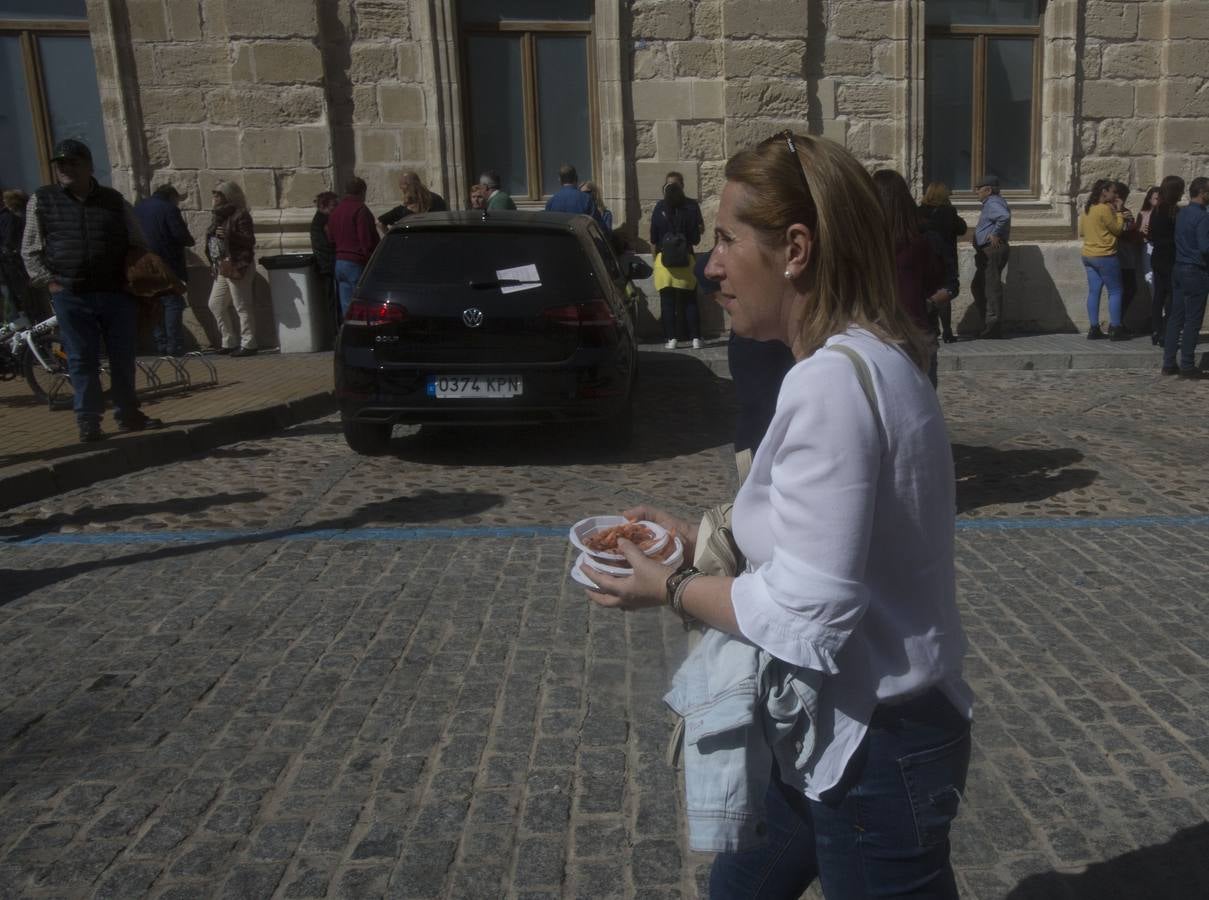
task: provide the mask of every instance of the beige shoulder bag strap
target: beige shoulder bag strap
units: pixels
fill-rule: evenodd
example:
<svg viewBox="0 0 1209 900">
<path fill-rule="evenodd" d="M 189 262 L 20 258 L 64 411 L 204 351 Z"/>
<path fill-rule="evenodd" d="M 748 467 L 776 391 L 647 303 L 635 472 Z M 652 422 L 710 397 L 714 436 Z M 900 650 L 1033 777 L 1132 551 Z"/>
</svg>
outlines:
<svg viewBox="0 0 1209 900">
<path fill-rule="evenodd" d="M 850 347 L 842 344 L 833 344 L 826 348 L 841 353 L 849 358 L 856 372 L 858 380 L 875 420 L 878 424 L 879 431 L 885 431 L 881 418 L 871 371 L 862 356 Z"/>
</svg>

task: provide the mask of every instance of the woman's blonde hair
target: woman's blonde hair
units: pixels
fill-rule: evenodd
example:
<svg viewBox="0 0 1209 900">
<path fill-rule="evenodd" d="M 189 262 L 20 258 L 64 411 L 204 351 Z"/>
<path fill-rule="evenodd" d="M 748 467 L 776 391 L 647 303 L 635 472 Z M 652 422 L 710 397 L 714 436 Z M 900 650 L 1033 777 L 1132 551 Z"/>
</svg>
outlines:
<svg viewBox="0 0 1209 900">
<path fill-rule="evenodd" d="M 28 203 L 28 196 L 25 192 L 18 189 L 3 190 L 2 198 L 4 206 L 10 210 L 16 212 L 24 211 Z"/>
<path fill-rule="evenodd" d="M 225 181 L 217 184 L 213 190 L 223 196 L 227 202 L 235 206 L 236 209 L 243 210 L 247 209 L 247 203 L 246 198 L 242 189 L 236 182 L 230 181 Z"/>
<path fill-rule="evenodd" d="M 748 187 L 748 198 L 736 209 L 736 217 L 761 233 L 767 246 L 784 247 L 788 228 L 799 223 L 812 230 L 813 249 L 808 271 L 811 297 L 798 334 L 801 354 L 809 357 L 831 337 L 856 325 L 899 347 L 924 370 L 931 361 L 926 339 L 896 300 L 895 252 L 871 176 L 847 150 L 828 140 L 784 132 L 732 157 L 725 166 L 725 179 Z M 791 138 L 796 148 L 796 159 L 788 144 Z"/>
<path fill-rule="evenodd" d="M 599 188 L 594 181 L 585 181 L 580 186 L 580 191 L 587 193 L 591 196 L 595 209 L 602 209 L 601 194 Z"/>
<path fill-rule="evenodd" d="M 926 206 L 937 207 L 948 205 L 950 201 L 950 192 L 948 186 L 942 182 L 932 182 L 927 185 L 921 204 Z"/>
<path fill-rule="evenodd" d="M 432 204 L 432 193 L 424 184 L 418 174 L 412 171 L 404 171 L 399 178 L 399 185 L 403 204 L 414 213 L 424 213 L 430 211 Z"/>
</svg>

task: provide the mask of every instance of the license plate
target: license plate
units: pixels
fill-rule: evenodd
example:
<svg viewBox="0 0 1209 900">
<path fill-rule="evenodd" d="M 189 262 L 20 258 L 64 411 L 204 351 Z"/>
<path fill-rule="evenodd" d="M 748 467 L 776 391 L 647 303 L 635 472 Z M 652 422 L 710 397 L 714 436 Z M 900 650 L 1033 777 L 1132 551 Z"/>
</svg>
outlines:
<svg viewBox="0 0 1209 900">
<path fill-rule="evenodd" d="M 518 375 L 498 376 L 488 375 L 451 375 L 447 376 L 429 376 L 427 383 L 427 396 L 441 399 L 469 398 L 474 399 L 504 399 L 519 396 L 523 394 L 522 376 Z"/>
</svg>

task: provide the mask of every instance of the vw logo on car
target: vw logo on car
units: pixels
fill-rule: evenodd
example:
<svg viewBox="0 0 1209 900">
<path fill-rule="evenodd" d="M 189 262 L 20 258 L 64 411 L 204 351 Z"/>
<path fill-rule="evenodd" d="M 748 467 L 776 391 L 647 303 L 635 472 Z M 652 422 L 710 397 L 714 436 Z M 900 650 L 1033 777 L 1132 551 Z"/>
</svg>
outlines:
<svg viewBox="0 0 1209 900">
<path fill-rule="evenodd" d="M 474 307 L 463 310 L 462 315 L 462 320 L 467 327 L 474 328 L 481 326 L 484 320 L 484 315 L 481 309 Z"/>
</svg>

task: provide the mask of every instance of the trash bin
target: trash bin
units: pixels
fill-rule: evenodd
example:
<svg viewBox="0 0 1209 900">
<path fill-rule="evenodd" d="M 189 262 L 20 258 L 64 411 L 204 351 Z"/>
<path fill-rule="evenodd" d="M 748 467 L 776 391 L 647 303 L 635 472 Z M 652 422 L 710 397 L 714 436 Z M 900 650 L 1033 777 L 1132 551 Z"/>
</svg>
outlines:
<svg viewBox="0 0 1209 900">
<path fill-rule="evenodd" d="M 276 322 L 279 348 L 281 353 L 300 352 L 315 352 L 327 348 L 329 333 L 327 325 L 329 312 L 326 308 L 327 299 L 316 274 L 313 254 L 283 254 L 260 257 L 260 263 L 268 272 L 272 306 Z"/>
</svg>

